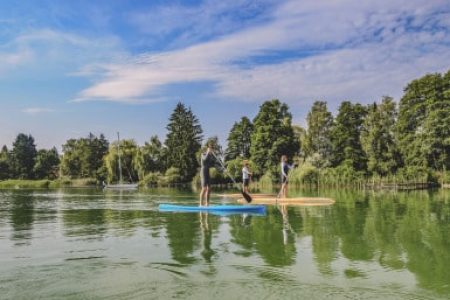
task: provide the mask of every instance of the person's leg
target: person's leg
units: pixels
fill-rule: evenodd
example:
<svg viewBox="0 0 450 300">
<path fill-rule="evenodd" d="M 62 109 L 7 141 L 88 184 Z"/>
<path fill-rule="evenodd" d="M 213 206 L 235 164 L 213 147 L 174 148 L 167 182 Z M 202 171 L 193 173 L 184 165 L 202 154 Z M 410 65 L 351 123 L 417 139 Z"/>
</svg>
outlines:
<svg viewBox="0 0 450 300">
<path fill-rule="evenodd" d="M 280 190 L 279 197 L 283 198 L 285 193 L 285 190 L 287 182 L 283 177 L 281 189 Z"/>
<path fill-rule="evenodd" d="M 203 200 L 205 195 L 205 191 L 206 191 L 205 187 L 202 187 L 199 198 L 199 206 L 203 206 Z"/>
<path fill-rule="evenodd" d="M 206 188 L 206 206 L 209 206 L 210 192 L 210 188 L 209 184 Z"/>
<path fill-rule="evenodd" d="M 286 183 L 285 181 L 282 185 L 281 192 L 280 198 L 281 196 L 281 198 L 285 198 L 286 196 L 287 181 Z"/>
<path fill-rule="evenodd" d="M 283 197 L 286 198 L 287 198 L 288 192 L 288 184 L 286 181 L 284 188 L 284 193 Z"/>
</svg>

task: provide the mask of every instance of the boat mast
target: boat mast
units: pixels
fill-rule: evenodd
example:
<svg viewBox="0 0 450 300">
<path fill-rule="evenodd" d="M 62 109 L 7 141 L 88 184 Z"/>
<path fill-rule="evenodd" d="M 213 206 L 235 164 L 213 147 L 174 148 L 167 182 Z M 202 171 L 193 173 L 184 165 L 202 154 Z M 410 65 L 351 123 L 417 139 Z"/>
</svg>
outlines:
<svg viewBox="0 0 450 300">
<path fill-rule="evenodd" d="M 119 175 L 119 184 L 122 184 L 122 170 L 121 166 L 120 149 L 120 139 L 119 132 L 117 132 L 118 142 L 117 146 L 118 158 Z"/>
</svg>

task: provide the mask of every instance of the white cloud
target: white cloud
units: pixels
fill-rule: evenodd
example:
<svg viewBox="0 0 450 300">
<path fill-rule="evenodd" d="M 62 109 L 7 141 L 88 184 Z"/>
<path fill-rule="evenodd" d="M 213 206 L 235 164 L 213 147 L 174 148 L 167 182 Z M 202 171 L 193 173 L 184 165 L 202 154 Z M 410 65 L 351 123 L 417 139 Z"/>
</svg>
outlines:
<svg viewBox="0 0 450 300">
<path fill-rule="evenodd" d="M 16 67 L 25 64 L 33 59 L 33 53 L 27 49 L 17 49 L 13 52 L 0 52 L 0 74 L 8 70 Z"/>
<path fill-rule="evenodd" d="M 0 45 L 0 75 L 5 75 L 7 71 L 13 71 L 23 69 L 30 69 L 34 68 L 43 69 L 47 72 L 52 66 L 69 69 L 77 68 L 81 65 L 90 64 L 93 60 L 103 64 L 115 60 L 123 60 L 124 53 L 121 49 L 121 45 L 119 40 L 113 36 L 107 36 L 99 38 L 91 38 L 49 29 L 40 29 L 26 32 L 16 36 L 15 38 Z"/>
<path fill-rule="evenodd" d="M 44 113 L 50 113 L 55 112 L 55 110 L 50 108 L 37 107 L 34 107 L 30 108 L 26 108 L 22 110 L 22 112 L 31 115 L 36 115 Z"/>
<path fill-rule="evenodd" d="M 368 101 L 385 94 L 397 96 L 408 81 L 427 72 L 445 71 L 448 67 L 442 63 L 450 60 L 449 29 L 439 12 L 446 7 L 446 1 L 441 0 L 429 1 L 412 0 L 390 1 L 361 1 L 357 0 L 317 1 L 288 1 L 278 7 L 270 17 L 271 22 L 249 28 L 206 42 L 187 47 L 180 50 L 139 55 L 120 64 L 103 65 L 98 74 L 102 76 L 93 85 L 80 92 L 76 101 L 108 101 L 135 103 L 144 98 L 162 97 L 162 87 L 169 84 L 182 82 L 209 81 L 216 83 L 215 97 L 233 98 L 239 100 L 261 100 L 276 97 L 288 102 L 305 101 L 320 98 L 333 101 L 345 98 Z M 288 50 L 292 52 L 317 51 L 315 55 L 304 57 L 299 56 L 277 63 L 251 64 L 252 58 L 261 57 L 274 52 Z M 441 27 L 437 29 L 428 24 L 438 23 Z M 246 62 L 245 67 L 237 62 Z"/>
<path fill-rule="evenodd" d="M 129 13 L 130 24 L 132 24 L 150 40 L 163 39 L 169 34 L 177 36 L 171 44 L 176 47 L 183 45 L 191 44 L 205 38 L 215 37 L 230 33 L 244 27 L 249 24 L 253 24 L 259 22 L 266 17 L 264 13 L 270 9 L 277 0 L 235 0 L 231 1 L 213 0 L 206 0 L 196 6 L 190 5 L 166 4 L 147 10 Z M 238 18 L 240 22 L 236 22 Z"/>
</svg>

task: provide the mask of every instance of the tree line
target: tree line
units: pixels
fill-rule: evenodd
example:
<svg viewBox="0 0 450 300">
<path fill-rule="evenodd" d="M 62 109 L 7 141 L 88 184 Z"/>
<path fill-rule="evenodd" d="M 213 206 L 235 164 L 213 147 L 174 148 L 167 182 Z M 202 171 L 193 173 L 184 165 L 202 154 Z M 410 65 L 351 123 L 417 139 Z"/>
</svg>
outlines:
<svg viewBox="0 0 450 300">
<path fill-rule="evenodd" d="M 288 106 L 277 99 L 266 101 L 260 106 L 258 114 L 251 121 L 246 115 L 234 123 L 228 135 L 226 150 L 222 149 L 217 137 L 205 138 L 199 121 L 191 109 L 179 102 L 168 120 L 165 142 L 160 141 L 157 135 L 141 146 L 132 139 L 121 140 L 110 143 L 103 135 L 97 136 L 90 134 L 85 138 L 70 139 L 62 146 L 63 154 L 59 155 L 56 148 L 37 150 L 32 135 L 18 134 L 11 151 L 4 145 L 0 153 L 0 180 L 12 178 L 25 179 L 54 179 L 61 176 L 71 178 L 94 178 L 99 182 L 106 181 L 113 182 L 119 179 L 118 162 L 119 148 L 122 165 L 122 177 L 131 182 L 140 181 L 144 184 L 167 184 L 179 182 L 198 181 L 199 155 L 206 142 L 211 141 L 216 152 L 224 161 L 228 172 L 239 179 L 243 160 L 248 159 L 256 178 L 273 182 L 278 180 L 280 156 L 285 154 L 300 165 L 293 174 L 295 182 L 303 183 L 331 182 L 336 178 L 349 182 L 376 176 L 380 178 L 395 176 L 408 179 L 420 177 L 427 181 L 437 181 L 439 176 L 446 176 L 450 167 L 450 71 L 444 74 L 428 74 L 407 84 L 398 105 L 391 97 L 385 96 L 380 101 L 367 105 L 345 101 L 341 103 L 335 116 L 328 110 L 326 101 L 315 101 L 307 115 L 305 128 L 292 124 L 292 116 Z M 218 166 L 211 174 L 216 184 L 228 181 Z"/>
</svg>

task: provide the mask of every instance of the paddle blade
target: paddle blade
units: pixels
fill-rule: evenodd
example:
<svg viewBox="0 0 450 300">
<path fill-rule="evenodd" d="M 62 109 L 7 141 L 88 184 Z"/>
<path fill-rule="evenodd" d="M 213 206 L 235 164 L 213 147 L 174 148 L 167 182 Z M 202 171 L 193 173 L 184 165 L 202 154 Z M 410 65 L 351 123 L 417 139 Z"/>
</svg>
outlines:
<svg viewBox="0 0 450 300">
<path fill-rule="evenodd" d="M 252 197 L 247 193 L 243 191 L 241 192 L 243 196 L 247 202 L 248 203 L 252 202 Z"/>
</svg>

